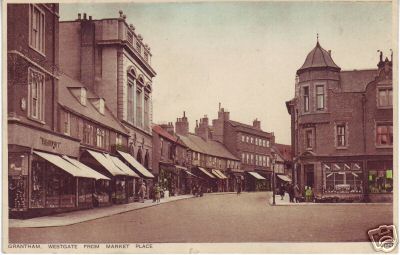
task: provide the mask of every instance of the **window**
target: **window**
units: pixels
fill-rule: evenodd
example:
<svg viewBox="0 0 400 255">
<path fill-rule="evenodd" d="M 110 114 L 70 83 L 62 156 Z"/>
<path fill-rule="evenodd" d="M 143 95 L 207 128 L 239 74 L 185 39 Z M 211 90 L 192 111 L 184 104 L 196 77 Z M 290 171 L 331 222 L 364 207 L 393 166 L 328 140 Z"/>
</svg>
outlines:
<svg viewBox="0 0 400 255">
<path fill-rule="evenodd" d="M 105 146 L 105 131 L 103 129 L 99 128 L 97 128 L 96 133 L 96 143 L 97 147 L 104 148 Z"/>
<path fill-rule="evenodd" d="M 70 117 L 70 113 L 68 112 L 63 112 L 63 133 L 67 135 L 70 135 L 70 128 L 71 124 Z"/>
<path fill-rule="evenodd" d="M 145 130 L 149 131 L 150 130 L 149 119 L 149 98 L 147 95 L 144 100 L 145 100 L 144 103 L 144 126 Z"/>
<path fill-rule="evenodd" d="M 258 143 L 259 139 L 257 138 L 255 138 L 255 143 L 258 147 Z"/>
<path fill-rule="evenodd" d="M 377 124 L 376 129 L 376 145 L 379 146 L 392 146 L 393 144 L 393 128 L 392 123 L 388 124 Z"/>
<path fill-rule="evenodd" d="M 266 159 L 266 166 L 269 167 L 270 167 L 270 157 L 268 156 L 264 156 Z"/>
<path fill-rule="evenodd" d="M 246 142 L 249 143 L 249 138 L 250 137 L 246 136 Z"/>
<path fill-rule="evenodd" d="M 303 98 L 304 112 L 308 112 L 309 110 L 309 87 L 303 87 Z"/>
<path fill-rule="evenodd" d="M 325 106 L 324 101 L 325 97 L 324 92 L 324 86 L 322 85 L 317 85 L 316 88 L 316 94 L 317 106 L 317 110 L 323 110 Z"/>
<path fill-rule="evenodd" d="M 246 154 L 242 153 L 242 163 L 245 163 L 245 155 Z"/>
<path fill-rule="evenodd" d="M 255 165 L 258 166 L 259 164 L 259 155 L 255 155 Z"/>
<path fill-rule="evenodd" d="M 313 139 L 312 134 L 313 136 L 312 130 L 306 130 L 306 134 L 305 132 L 306 138 L 306 147 L 307 149 L 311 149 L 313 146 Z"/>
<path fill-rule="evenodd" d="M 29 116 L 37 120 L 43 121 L 44 119 L 44 76 L 42 73 L 32 70 L 34 69 L 29 69 L 29 101 L 30 99 L 29 106 Z"/>
<path fill-rule="evenodd" d="M 266 140 L 266 147 L 270 147 L 270 141 L 268 140 Z"/>
<path fill-rule="evenodd" d="M 378 106 L 381 107 L 391 107 L 392 105 L 392 88 L 381 88 L 379 89 L 378 90 Z"/>
<path fill-rule="evenodd" d="M 322 167 L 324 176 L 324 184 L 323 189 L 324 193 L 362 193 L 362 186 L 363 174 L 360 167 L 361 163 L 322 163 Z M 358 168 L 354 167 L 357 164 Z"/>
<path fill-rule="evenodd" d="M 79 99 L 81 104 L 85 106 L 86 106 L 87 93 L 86 88 L 81 88 Z"/>
<path fill-rule="evenodd" d="M 142 92 L 138 90 L 136 92 L 136 122 L 137 126 L 142 127 Z"/>
<path fill-rule="evenodd" d="M 246 153 L 246 164 L 249 164 L 250 162 L 250 158 L 248 153 Z"/>
<path fill-rule="evenodd" d="M 128 78 L 127 97 L 127 121 L 131 123 L 135 122 L 134 121 L 134 82 L 133 80 Z"/>
<path fill-rule="evenodd" d="M 94 145 L 94 127 L 92 125 L 85 123 L 83 129 L 83 143 L 90 145 Z"/>
<path fill-rule="evenodd" d="M 39 52 L 44 53 L 45 49 L 44 51 L 45 45 L 44 46 L 45 39 L 45 15 L 43 11 L 39 9 L 39 7 L 35 5 L 30 5 L 30 31 L 29 44 L 31 47 Z"/>
<path fill-rule="evenodd" d="M 251 154 L 251 164 L 254 164 L 254 154 Z"/>
<path fill-rule="evenodd" d="M 250 138 L 250 143 L 253 144 L 254 140 L 253 141 L 253 137 Z"/>
<path fill-rule="evenodd" d="M 241 137 L 241 141 L 244 142 L 245 142 L 245 136 L 243 134 Z"/>
<path fill-rule="evenodd" d="M 117 146 L 121 146 L 123 142 L 122 139 L 122 135 L 120 134 L 116 134 L 116 144 Z"/>
<path fill-rule="evenodd" d="M 337 138 L 337 147 L 345 147 L 346 145 L 346 128 L 345 124 L 341 124 L 336 126 Z"/>
</svg>

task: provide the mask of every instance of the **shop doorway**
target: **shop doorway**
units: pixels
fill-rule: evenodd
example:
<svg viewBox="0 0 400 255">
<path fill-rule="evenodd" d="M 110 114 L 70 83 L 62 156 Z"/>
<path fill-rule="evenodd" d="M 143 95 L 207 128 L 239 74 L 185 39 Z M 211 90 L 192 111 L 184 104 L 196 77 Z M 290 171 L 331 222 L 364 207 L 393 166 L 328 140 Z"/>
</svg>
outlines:
<svg viewBox="0 0 400 255">
<path fill-rule="evenodd" d="M 304 166 L 305 170 L 305 184 L 306 186 L 314 188 L 314 165 L 306 165 Z"/>
</svg>

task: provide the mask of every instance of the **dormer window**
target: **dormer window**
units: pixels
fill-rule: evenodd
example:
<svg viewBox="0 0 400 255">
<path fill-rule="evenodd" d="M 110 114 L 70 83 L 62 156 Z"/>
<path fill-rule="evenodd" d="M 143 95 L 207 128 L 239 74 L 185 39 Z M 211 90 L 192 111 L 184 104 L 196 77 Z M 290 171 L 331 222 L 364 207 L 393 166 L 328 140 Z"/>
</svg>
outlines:
<svg viewBox="0 0 400 255">
<path fill-rule="evenodd" d="M 99 101 L 99 112 L 104 115 L 105 101 L 103 98 L 100 98 Z"/>
<path fill-rule="evenodd" d="M 101 114 L 104 115 L 105 109 L 105 100 L 102 98 L 94 98 L 90 99 L 92 103 Z"/>
<path fill-rule="evenodd" d="M 81 88 L 80 95 L 79 99 L 81 104 L 85 106 L 86 106 L 87 97 L 87 93 L 86 88 Z"/>
</svg>

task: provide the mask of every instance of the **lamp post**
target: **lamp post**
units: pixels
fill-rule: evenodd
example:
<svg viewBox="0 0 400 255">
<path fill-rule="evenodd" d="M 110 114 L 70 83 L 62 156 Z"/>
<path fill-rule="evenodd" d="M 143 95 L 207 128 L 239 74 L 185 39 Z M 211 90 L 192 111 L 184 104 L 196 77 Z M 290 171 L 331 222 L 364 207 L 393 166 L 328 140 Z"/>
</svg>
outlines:
<svg viewBox="0 0 400 255">
<path fill-rule="evenodd" d="M 273 188 L 273 201 L 272 205 L 274 206 L 276 205 L 275 198 L 276 187 L 275 174 L 275 165 L 276 161 L 275 157 L 276 158 L 275 154 L 273 154 L 272 166 L 273 170 L 272 176 Z"/>
</svg>

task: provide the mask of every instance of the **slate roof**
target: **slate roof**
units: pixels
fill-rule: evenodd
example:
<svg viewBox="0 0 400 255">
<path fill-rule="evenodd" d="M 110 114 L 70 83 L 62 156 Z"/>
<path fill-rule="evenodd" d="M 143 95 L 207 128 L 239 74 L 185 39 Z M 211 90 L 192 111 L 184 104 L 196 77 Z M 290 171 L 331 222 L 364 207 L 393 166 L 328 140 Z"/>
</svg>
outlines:
<svg viewBox="0 0 400 255">
<path fill-rule="evenodd" d="M 181 139 L 177 136 L 172 135 L 162 128 L 161 126 L 157 125 L 153 125 L 152 129 L 153 131 L 154 132 L 167 139 L 171 141 L 179 144 L 183 146 L 187 146 L 180 140 Z"/>
<path fill-rule="evenodd" d="M 317 42 L 317 43 L 313 50 L 308 54 L 304 63 L 300 69 L 299 68 L 298 73 L 299 71 L 311 68 L 315 68 L 328 67 L 334 68 L 340 70 L 340 67 L 336 65 L 328 52 L 320 46 L 319 42 Z"/>
<path fill-rule="evenodd" d="M 243 130 L 247 131 L 251 133 L 255 133 L 255 132 L 263 135 L 268 134 L 266 135 L 271 135 L 271 133 L 269 132 L 264 131 L 260 129 L 253 127 L 255 126 L 250 125 L 235 121 L 231 120 L 226 121 L 232 125 L 232 126 L 241 128 Z"/>
<path fill-rule="evenodd" d="M 341 71 L 340 74 L 340 82 L 342 89 L 343 92 L 364 92 L 368 83 L 369 83 L 375 79 L 375 78 L 378 74 L 378 70 L 376 69 L 368 69 L 367 70 L 363 70 Z"/>
<path fill-rule="evenodd" d="M 205 154 L 206 154 L 218 157 L 230 159 L 235 160 L 240 160 L 236 157 L 230 152 L 227 149 L 224 145 L 216 141 L 210 140 L 206 141 L 199 136 L 198 136 L 194 134 L 188 134 L 187 136 L 179 135 L 178 135 L 183 143 L 192 150 L 195 151 Z"/>
<path fill-rule="evenodd" d="M 92 101 L 87 99 L 86 106 L 82 105 L 78 100 L 72 93 L 68 87 L 86 87 L 81 83 L 79 81 L 75 80 L 64 74 L 59 76 L 58 93 L 58 101 L 59 105 L 68 110 L 78 114 L 82 115 L 86 118 L 102 126 L 108 127 L 114 129 L 114 130 L 127 135 L 128 132 L 122 125 L 119 121 L 106 106 L 105 107 L 104 115 L 100 113 L 97 109 L 91 102 Z M 87 90 L 87 98 L 97 98 L 99 97 L 89 90 Z M 105 101 L 105 105 L 108 103 Z"/>
</svg>

